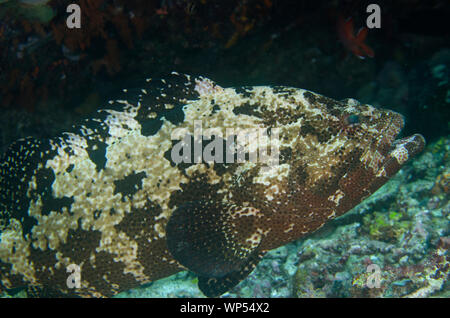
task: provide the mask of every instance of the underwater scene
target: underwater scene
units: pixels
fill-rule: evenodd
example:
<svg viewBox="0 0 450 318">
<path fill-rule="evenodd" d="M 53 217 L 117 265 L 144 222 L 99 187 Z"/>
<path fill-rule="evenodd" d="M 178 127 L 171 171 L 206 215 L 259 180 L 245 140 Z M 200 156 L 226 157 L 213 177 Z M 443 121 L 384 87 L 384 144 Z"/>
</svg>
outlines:
<svg viewBox="0 0 450 318">
<path fill-rule="evenodd" d="M 116 297 L 121 298 L 449 298 L 450 202 L 450 3 L 445 0 L 401 0 L 395 1 L 335 0 L 331 1 L 271 0 L 0 0 L 0 298 Z"/>
</svg>

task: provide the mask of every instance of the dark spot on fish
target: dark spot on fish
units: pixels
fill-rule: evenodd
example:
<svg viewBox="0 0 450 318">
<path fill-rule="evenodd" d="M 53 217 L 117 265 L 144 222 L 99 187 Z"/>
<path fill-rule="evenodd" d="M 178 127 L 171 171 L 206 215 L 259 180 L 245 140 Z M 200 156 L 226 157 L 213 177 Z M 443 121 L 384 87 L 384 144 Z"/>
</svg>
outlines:
<svg viewBox="0 0 450 318">
<path fill-rule="evenodd" d="M 225 163 L 223 164 L 215 164 L 213 167 L 213 168 L 215 172 L 218 176 L 222 176 L 227 172 L 233 173 L 233 172 L 237 166 L 237 164 L 225 164 Z M 230 168 L 234 165 L 236 167 L 234 168 Z"/>
<path fill-rule="evenodd" d="M 295 92 L 296 90 L 296 89 L 288 87 L 280 86 L 273 86 L 273 93 L 277 94 L 283 97 L 287 96 Z M 287 94 L 284 96 L 282 95 Z"/>
<path fill-rule="evenodd" d="M 87 230 L 82 229 L 80 221 L 76 230 L 69 229 L 67 236 L 66 242 L 60 245 L 58 249 L 64 256 L 70 258 L 74 263 L 79 265 L 84 260 L 89 259 L 91 253 L 95 252 L 95 249 L 100 245 L 101 233 L 100 231 L 91 229 Z"/>
<path fill-rule="evenodd" d="M 141 134 L 146 137 L 154 135 L 159 131 L 163 123 L 163 121 L 159 119 L 146 119 L 148 120 L 141 121 Z"/>
<path fill-rule="evenodd" d="M 184 121 L 184 118 L 185 116 L 181 106 L 178 106 L 164 113 L 164 117 L 173 124 L 176 125 L 178 125 Z"/>
<path fill-rule="evenodd" d="M 55 198 L 51 196 L 46 196 L 48 197 L 43 196 L 45 197 L 42 197 L 42 207 L 41 214 L 44 215 L 49 215 L 50 212 L 53 212 L 62 213 L 64 207 L 66 208 L 70 215 L 71 207 L 71 206 L 74 201 L 73 197 L 69 197 Z"/>
<path fill-rule="evenodd" d="M 331 139 L 332 135 L 330 131 L 326 128 L 318 132 L 317 137 L 319 142 L 321 143 L 325 143 L 329 141 Z"/>
<path fill-rule="evenodd" d="M 338 189 L 338 184 L 339 178 L 335 175 L 328 177 L 324 178 L 320 178 L 318 182 L 315 185 L 312 190 L 312 192 L 318 196 L 323 197 L 327 197 L 333 193 Z"/>
<path fill-rule="evenodd" d="M 162 211 L 160 206 L 149 200 L 146 203 L 144 208 L 132 208 L 131 213 L 127 213 L 123 218 L 118 224 L 114 226 L 116 229 L 125 233 L 130 237 L 138 238 L 136 236 L 152 228 L 152 224 L 153 224 L 156 217 L 161 214 Z M 152 233 L 155 235 L 157 233 Z"/>
<path fill-rule="evenodd" d="M 316 129 L 310 122 L 306 121 L 301 125 L 299 135 L 304 136 L 308 135 L 309 134 L 313 135 L 316 134 Z"/>
<path fill-rule="evenodd" d="M 41 196 L 45 198 L 49 196 L 52 197 L 52 191 L 51 187 L 55 179 L 55 175 L 52 169 L 48 168 L 41 168 L 36 170 L 35 170 L 36 188 L 30 191 L 30 195 L 33 200 L 37 200 Z"/>
<path fill-rule="evenodd" d="M 294 188 L 304 184 L 308 178 L 308 174 L 306 169 L 306 165 L 297 163 L 291 165 L 292 169 L 289 173 L 289 187 Z"/>
<path fill-rule="evenodd" d="M 241 86 L 243 87 L 239 87 L 235 88 L 236 93 L 241 95 L 242 97 L 247 98 L 251 97 L 253 95 L 252 91 L 251 93 L 252 87 L 248 86 Z"/>
<path fill-rule="evenodd" d="M 65 206 L 69 212 L 72 203 L 74 202 L 73 198 L 69 197 L 55 198 L 53 195 L 52 187 L 55 177 L 53 170 L 48 168 L 43 168 L 36 170 L 35 179 L 36 177 L 36 189 L 29 192 L 35 202 L 40 197 L 42 204 L 41 215 L 49 215 L 49 213 L 53 211 L 60 214 Z"/>
<path fill-rule="evenodd" d="M 215 105 L 213 106 L 211 114 L 214 114 L 220 110 L 220 107 L 216 104 L 213 103 L 213 100 L 212 103 L 213 104 Z"/>
<path fill-rule="evenodd" d="M 115 293 L 111 287 L 111 284 L 115 284 L 122 289 L 129 289 L 139 284 L 133 274 L 129 273 L 125 273 L 125 263 L 115 260 L 115 255 L 104 251 L 95 252 L 95 259 L 91 262 L 84 263 L 82 269 L 82 279 L 84 280 L 97 291 L 108 297 L 112 297 Z M 103 275 L 99 275 L 99 269 L 108 269 Z"/>
<path fill-rule="evenodd" d="M 179 267 L 175 264 L 169 264 L 162 259 L 161 255 L 167 254 L 165 240 L 154 240 L 158 235 L 154 229 L 155 223 L 155 219 L 162 211 L 161 207 L 149 200 L 146 203 L 144 208 L 132 208 L 131 212 L 125 215 L 119 224 L 115 225 L 116 230 L 124 232 L 128 236 L 133 238 L 138 243 L 137 260 L 144 266 L 143 274 L 150 276 L 159 275 L 162 268 L 162 273 L 168 272 L 168 274 L 174 271 Z M 161 227 L 165 228 L 165 220 L 160 221 Z M 159 272 L 155 272 L 157 268 Z"/>
<path fill-rule="evenodd" d="M 96 169 L 99 173 L 99 171 L 104 169 L 106 164 L 107 159 L 106 156 L 106 151 L 107 145 L 106 143 L 95 140 L 87 140 L 88 145 L 88 149 L 87 152 L 91 161 L 96 165 Z"/>
<path fill-rule="evenodd" d="M 316 100 L 316 98 L 315 94 L 312 93 L 308 91 L 307 91 L 303 93 L 304 98 L 311 104 L 315 104 Z"/>
<path fill-rule="evenodd" d="M 68 173 L 72 172 L 73 168 L 74 168 L 74 164 L 70 164 L 66 169 L 67 174 Z"/>
<path fill-rule="evenodd" d="M 122 179 L 114 181 L 115 188 L 114 190 L 114 194 L 121 193 L 123 197 L 122 199 L 127 196 L 130 198 L 138 191 L 143 188 L 142 187 L 142 179 L 147 176 L 145 172 L 140 172 L 138 173 L 134 173 L 127 176 Z"/>
<path fill-rule="evenodd" d="M 187 184 L 180 183 L 181 190 L 174 191 L 171 195 L 168 206 L 171 208 L 175 206 L 179 206 L 188 201 L 203 200 L 207 201 L 214 199 L 219 201 L 223 196 L 224 194 L 217 193 L 219 189 L 223 186 L 223 181 L 216 184 L 210 184 L 208 181 L 209 179 L 207 174 L 196 173 Z"/>
<path fill-rule="evenodd" d="M 290 148 L 281 148 L 279 154 L 279 163 L 282 164 L 288 163 L 291 160 L 292 156 L 292 149 Z"/>
<path fill-rule="evenodd" d="M 331 171 L 333 176 L 328 179 L 322 179 L 314 189 L 314 192 L 319 195 L 322 192 L 329 195 L 333 192 L 339 188 L 338 183 L 344 175 L 349 173 L 361 166 L 360 158 L 363 152 L 362 149 L 356 148 L 348 154 L 344 156 L 338 152 L 340 159 L 339 163 L 331 168 Z"/>
<path fill-rule="evenodd" d="M 55 268 L 55 264 L 57 263 L 56 251 L 51 249 L 47 245 L 45 250 L 41 250 L 40 248 L 34 248 L 33 245 L 30 245 L 30 253 L 28 259 L 33 265 L 35 272 L 35 276 L 41 284 L 50 286 L 54 286 L 57 290 L 59 287 L 65 287 L 65 282 L 67 279 L 66 267 L 62 266 L 58 269 Z M 59 285 L 61 286 L 56 286 L 54 284 Z"/>
<path fill-rule="evenodd" d="M 101 215 L 102 211 L 97 209 L 93 212 L 93 216 L 94 220 L 97 220 Z"/>
<path fill-rule="evenodd" d="M 327 108 L 327 111 L 331 111 L 332 109 L 341 108 L 342 108 L 347 105 L 346 104 L 324 96 L 323 95 L 319 95 L 316 99 L 317 102 L 323 105 Z"/>
<path fill-rule="evenodd" d="M 245 103 L 233 109 L 233 113 L 237 115 L 242 114 L 246 115 L 253 116 L 260 118 L 262 117 L 258 110 L 257 105 L 252 105 L 249 103 Z"/>
<path fill-rule="evenodd" d="M 22 229 L 23 233 L 22 234 L 24 238 L 28 235 L 32 233 L 31 232 L 34 226 L 38 223 L 36 219 L 32 217 L 23 217 L 19 219 L 22 224 Z"/>
</svg>

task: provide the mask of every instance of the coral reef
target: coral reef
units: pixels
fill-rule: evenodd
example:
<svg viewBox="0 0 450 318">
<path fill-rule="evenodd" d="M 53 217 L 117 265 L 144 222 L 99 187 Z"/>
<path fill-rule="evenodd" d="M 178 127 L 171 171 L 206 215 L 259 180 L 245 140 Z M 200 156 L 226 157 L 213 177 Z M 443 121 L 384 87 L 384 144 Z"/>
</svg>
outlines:
<svg viewBox="0 0 450 318">
<path fill-rule="evenodd" d="M 2 107 L 18 106 L 32 111 L 39 100 L 46 100 L 49 95 L 65 99 L 76 90 L 80 90 L 88 83 L 92 83 L 92 77 L 101 76 L 111 77 L 125 71 L 132 72 L 138 69 L 138 64 L 144 59 L 155 54 L 155 37 L 169 43 L 182 42 L 185 48 L 212 46 L 211 40 L 217 41 L 215 45 L 230 47 L 251 30 L 253 26 L 267 19 L 272 1 L 233 1 L 218 8 L 208 5 L 207 1 L 128 1 L 82 0 L 78 2 L 82 15 L 82 28 L 69 29 L 66 24 L 66 8 L 72 2 L 68 0 L 36 1 L 21 1 L 11 0 L 0 3 L 0 17 L 4 18 L 0 27 L 0 40 L 2 72 L 0 79 L 5 84 L 2 88 Z M 161 5 L 166 12 L 161 15 Z M 135 63 L 128 63 L 131 58 Z"/>
</svg>

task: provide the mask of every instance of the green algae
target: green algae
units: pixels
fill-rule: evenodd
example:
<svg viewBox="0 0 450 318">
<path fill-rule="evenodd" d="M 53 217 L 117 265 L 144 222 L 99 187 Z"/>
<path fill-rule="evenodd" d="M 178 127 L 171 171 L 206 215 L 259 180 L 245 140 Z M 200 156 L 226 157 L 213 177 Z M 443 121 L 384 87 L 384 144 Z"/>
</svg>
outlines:
<svg viewBox="0 0 450 318">
<path fill-rule="evenodd" d="M 406 219 L 407 218 L 405 214 L 400 212 L 394 211 L 387 212 L 375 212 L 372 214 L 368 214 L 363 217 L 363 222 L 364 226 L 368 231 L 370 238 L 387 242 L 399 241 L 403 236 L 407 232 L 411 229 L 411 221 Z"/>
</svg>

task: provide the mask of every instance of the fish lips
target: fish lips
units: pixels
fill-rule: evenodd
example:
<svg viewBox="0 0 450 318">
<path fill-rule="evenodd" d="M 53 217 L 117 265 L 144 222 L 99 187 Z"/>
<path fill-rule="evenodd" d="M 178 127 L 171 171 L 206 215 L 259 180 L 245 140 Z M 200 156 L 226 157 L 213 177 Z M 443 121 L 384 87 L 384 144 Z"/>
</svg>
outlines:
<svg viewBox="0 0 450 318">
<path fill-rule="evenodd" d="M 379 174 L 389 177 L 396 173 L 407 161 L 423 151 L 426 144 L 425 138 L 420 134 L 416 134 L 406 137 L 396 139 L 404 126 L 405 121 L 403 115 L 395 112 L 389 111 L 391 118 L 390 124 L 386 128 L 380 135 L 378 146 L 379 152 L 385 154 L 385 159 L 380 167 Z"/>
<path fill-rule="evenodd" d="M 425 138 L 420 134 L 414 134 L 414 135 L 400 139 L 396 139 L 393 143 L 390 151 L 389 156 L 396 158 L 399 164 L 402 165 L 411 158 L 422 152 L 426 144 Z"/>
</svg>

